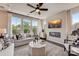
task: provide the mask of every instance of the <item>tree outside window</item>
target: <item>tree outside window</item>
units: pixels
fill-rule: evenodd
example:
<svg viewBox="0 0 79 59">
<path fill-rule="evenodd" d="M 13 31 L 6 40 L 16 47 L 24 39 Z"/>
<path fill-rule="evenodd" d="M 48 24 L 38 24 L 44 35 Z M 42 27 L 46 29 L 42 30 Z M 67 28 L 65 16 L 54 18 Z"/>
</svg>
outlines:
<svg viewBox="0 0 79 59">
<path fill-rule="evenodd" d="M 14 35 L 19 34 L 17 33 L 21 33 L 20 32 L 21 21 L 22 20 L 18 17 L 13 16 L 11 20 L 12 33 Z"/>
<path fill-rule="evenodd" d="M 26 19 L 24 19 L 23 22 L 24 33 L 30 33 L 30 27 L 31 21 Z"/>
<path fill-rule="evenodd" d="M 36 20 L 32 20 L 32 30 L 35 36 L 36 33 L 37 35 L 37 30 L 38 22 Z"/>
</svg>

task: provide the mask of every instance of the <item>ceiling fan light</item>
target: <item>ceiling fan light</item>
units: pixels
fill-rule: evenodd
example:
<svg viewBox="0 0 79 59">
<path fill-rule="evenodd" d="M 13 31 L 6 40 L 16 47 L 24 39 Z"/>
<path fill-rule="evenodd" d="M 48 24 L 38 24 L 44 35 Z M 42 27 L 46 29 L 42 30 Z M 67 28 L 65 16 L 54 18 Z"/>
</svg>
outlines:
<svg viewBox="0 0 79 59">
<path fill-rule="evenodd" d="M 38 10 L 37 8 L 36 12 L 40 12 L 39 8 Z"/>
</svg>

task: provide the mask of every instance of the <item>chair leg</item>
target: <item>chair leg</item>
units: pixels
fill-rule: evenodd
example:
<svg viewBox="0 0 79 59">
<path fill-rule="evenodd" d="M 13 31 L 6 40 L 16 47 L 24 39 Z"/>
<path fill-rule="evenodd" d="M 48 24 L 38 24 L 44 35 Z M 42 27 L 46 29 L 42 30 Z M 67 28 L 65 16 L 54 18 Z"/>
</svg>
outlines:
<svg viewBox="0 0 79 59">
<path fill-rule="evenodd" d="M 69 56 L 70 56 L 71 49 L 71 45 L 69 45 L 68 57 Z"/>
<path fill-rule="evenodd" d="M 68 50 L 68 56 L 71 56 L 70 52 Z"/>
<path fill-rule="evenodd" d="M 64 52 L 66 50 L 65 46 L 64 48 Z"/>
</svg>

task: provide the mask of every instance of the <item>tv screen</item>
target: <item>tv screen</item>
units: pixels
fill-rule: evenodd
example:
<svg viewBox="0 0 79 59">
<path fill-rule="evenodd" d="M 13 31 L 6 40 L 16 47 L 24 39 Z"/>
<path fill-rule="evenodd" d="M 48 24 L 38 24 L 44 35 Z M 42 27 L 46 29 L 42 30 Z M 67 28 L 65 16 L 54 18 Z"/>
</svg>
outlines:
<svg viewBox="0 0 79 59">
<path fill-rule="evenodd" d="M 62 26 L 62 20 L 49 20 L 48 23 L 48 28 L 61 28 Z"/>
<path fill-rule="evenodd" d="M 59 32 L 49 32 L 49 36 L 61 38 L 61 33 Z"/>
</svg>

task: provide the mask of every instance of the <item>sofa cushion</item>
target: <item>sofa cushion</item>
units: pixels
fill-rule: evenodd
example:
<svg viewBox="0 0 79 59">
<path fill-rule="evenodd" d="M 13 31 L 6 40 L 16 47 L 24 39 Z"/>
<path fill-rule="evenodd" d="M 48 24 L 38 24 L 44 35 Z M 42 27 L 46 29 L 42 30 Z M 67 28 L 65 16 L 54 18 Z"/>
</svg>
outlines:
<svg viewBox="0 0 79 59">
<path fill-rule="evenodd" d="M 35 37 L 30 37 L 25 39 L 19 40 L 14 40 L 14 42 L 15 46 L 19 46 L 22 45 L 27 44 L 33 40 L 34 38 Z"/>
</svg>

